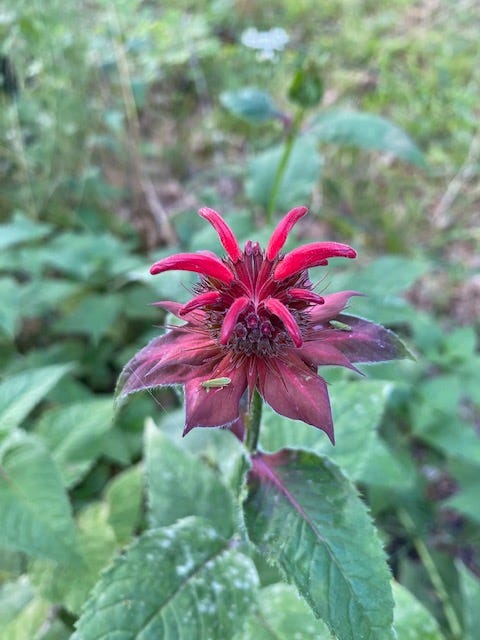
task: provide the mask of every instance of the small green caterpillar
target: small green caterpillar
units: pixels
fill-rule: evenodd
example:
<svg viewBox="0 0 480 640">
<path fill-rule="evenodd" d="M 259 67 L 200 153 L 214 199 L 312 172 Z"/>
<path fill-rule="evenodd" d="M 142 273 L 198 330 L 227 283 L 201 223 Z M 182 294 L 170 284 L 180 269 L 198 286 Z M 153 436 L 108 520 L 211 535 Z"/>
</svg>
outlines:
<svg viewBox="0 0 480 640">
<path fill-rule="evenodd" d="M 201 382 L 201 386 L 206 389 L 207 393 L 211 388 L 222 388 L 227 385 L 231 383 L 231 379 L 227 377 L 217 378 L 211 379 Z"/>
<path fill-rule="evenodd" d="M 335 320 L 330 320 L 329 323 L 333 328 L 344 331 L 351 331 L 351 326 L 345 323 Z"/>
</svg>

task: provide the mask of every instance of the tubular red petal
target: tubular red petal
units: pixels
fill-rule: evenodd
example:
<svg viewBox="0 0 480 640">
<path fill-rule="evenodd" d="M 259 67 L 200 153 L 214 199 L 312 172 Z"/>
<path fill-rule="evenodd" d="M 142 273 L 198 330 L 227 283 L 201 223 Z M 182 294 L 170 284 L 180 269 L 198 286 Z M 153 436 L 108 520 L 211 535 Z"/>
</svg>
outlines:
<svg viewBox="0 0 480 640">
<path fill-rule="evenodd" d="M 235 236 L 232 230 L 219 214 L 211 208 L 204 207 L 199 210 L 199 215 L 208 221 L 214 228 L 217 233 L 222 244 L 229 258 L 234 262 L 236 262 L 241 259 L 242 253 Z"/>
<path fill-rule="evenodd" d="M 308 302 L 320 305 L 324 304 L 324 298 L 318 294 L 312 291 L 307 289 L 295 288 L 290 288 L 288 291 L 288 295 L 297 300 Z"/>
<path fill-rule="evenodd" d="M 298 220 L 306 214 L 308 210 L 307 208 L 302 206 L 293 209 L 287 213 L 274 230 L 266 250 L 266 258 L 271 261 L 276 257 L 284 245 L 291 230 Z"/>
<path fill-rule="evenodd" d="M 270 298 L 265 301 L 265 306 L 271 313 L 275 315 L 281 320 L 292 339 L 296 347 L 300 347 L 303 341 L 300 329 L 294 317 L 284 304 L 275 298 Z"/>
<path fill-rule="evenodd" d="M 221 300 L 221 296 L 218 292 L 214 291 L 209 291 L 204 293 L 200 294 L 181 307 L 179 311 L 179 315 L 183 316 L 196 309 L 203 306 L 217 303 Z"/>
<path fill-rule="evenodd" d="M 240 297 L 235 300 L 225 315 L 222 326 L 220 338 L 220 343 L 223 345 L 227 344 L 236 325 L 239 315 L 246 309 L 250 302 L 250 300 L 246 297 Z"/>
<path fill-rule="evenodd" d="M 233 274 L 227 266 L 217 258 L 199 253 L 181 253 L 163 259 L 153 264 L 149 272 L 154 275 L 171 270 L 182 270 L 194 272 L 217 279 L 225 283 L 231 283 L 234 278 Z"/>
<path fill-rule="evenodd" d="M 309 268 L 328 264 L 327 259 L 333 257 L 338 257 L 355 258 L 357 254 L 353 248 L 344 244 L 333 242 L 319 242 L 305 245 L 297 248 L 286 254 L 284 258 L 276 267 L 273 274 L 275 280 L 282 280 Z"/>
</svg>

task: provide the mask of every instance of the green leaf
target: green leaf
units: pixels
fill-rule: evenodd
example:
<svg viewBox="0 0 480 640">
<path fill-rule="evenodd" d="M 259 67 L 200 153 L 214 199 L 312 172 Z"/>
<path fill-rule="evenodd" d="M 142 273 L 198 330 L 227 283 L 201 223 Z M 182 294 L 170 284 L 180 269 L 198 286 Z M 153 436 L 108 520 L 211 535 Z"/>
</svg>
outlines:
<svg viewBox="0 0 480 640">
<path fill-rule="evenodd" d="M 308 133 L 320 142 L 334 143 L 346 146 L 352 146 L 365 149 L 374 149 L 390 153 L 410 163 L 423 167 L 425 163 L 424 157 L 418 148 L 410 138 L 402 129 L 383 117 L 367 113 L 343 110 L 332 110 L 315 117 L 309 129 Z"/>
<path fill-rule="evenodd" d="M 332 640 L 332 636 L 324 623 L 316 618 L 303 599 L 300 598 L 292 586 L 282 583 L 278 583 L 268 586 L 260 591 L 257 604 L 258 610 L 249 618 L 243 631 L 235 636 L 234 640 L 291 640 L 295 638 L 303 640 Z"/>
<path fill-rule="evenodd" d="M 390 586 L 390 577 L 384 553 L 366 509 L 353 487 L 331 460 L 308 452 L 284 450 L 274 455 L 259 454 L 255 457 L 249 479 L 248 496 L 244 506 L 245 520 L 250 539 L 267 559 L 279 568 L 288 580 L 295 584 L 316 615 L 322 618 L 341 640 L 389 640 L 392 636 L 393 603 Z"/>
<path fill-rule="evenodd" d="M 297 69 L 288 91 L 288 95 L 289 99 L 304 108 L 311 108 L 318 105 L 322 100 L 324 92 L 324 84 L 322 79 L 320 66 L 315 62 L 311 60 L 306 63 L 304 67 Z"/>
<path fill-rule="evenodd" d="M 67 487 L 71 487 L 84 477 L 102 451 L 104 436 L 113 424 L 113 402 L 111 398 L 103 399 L 98 398 L 65 407 L 56 407 L 44 413 L 34 429 L 47 445 Z"/>
<path fill-rule="evenodd" d="M 220 101 L 223 107 L 227 109 L 230 113 L 251 123 L 260 123 L 278 117 L 280 113 L 269 94 L 261 90 L 254 87 L 246 87 L 239 90 L 223 92 L 220 96 Z"/>
<path fill-rule="evenodd" d="M 394 626 L 397 640 L 444 640 L 436 621 L 431 614 L 409 591 L 396 582 L 392 582 L 392 588 L 395 602 L 394 617 Z"/>
<path fill-rule="evenodd" d="M 221 483 L 217 474 L 198 459 L 175 445 L 169 438 L 148 422 L 146 430 L 146 458 L 147 492 L 149 508 L 149 519 L 151 527 L 155 527 L 173 524 L 179 519 L 191 515 L 200 516 L 212 523 L 222 535 L 227 536 L 232 534 L 234 520 L 233 501 L 228 489 Z"/>
<path fill-rule="evenodd" d="M 462 596 L 463 610 L 464 635 L 462 640 L 477 640 L 480 627 L 480 580 L 469 571 L 461 564 L 457 562 L 457 568 L 460 579 L 460 588 Z"/>
<path fill-rule="evenodd" d="M 67 315 L 54 324 L 54 328 L 56 332 L 67 333 L 78 333 L 90 336 L 94 343 L 97 343 L 108 331 L 113 329 L 115 322 L 121 311 L 122 307 L 122 297 L 119 295 L 90 294 L 81 300 L 77 306 Z"/>
<path fill-rule="evenodd" d="M 0 250 L 4 250 L 15 245 L 22 243 L 40 239 L 49 234 L 52 228 L 50 225 L 33 221 L 22 214 L 17 212 L 14 216 L 13 220 L 5 224 L 0 225 Z"/>
<path fill-rule="evenodd" d="M 122 545 L 129 541 L 135 530 L 139 524 L 143 495 L 143 474 L 142 470 L 138 465 L 129 469 L 113 478 L 107 486 L 105 492 L 105 497 L 108 507 L 108 522 L 112 528 L 119 544 Z"/>
<path fill-rule="evenodd" d="M 4 628 L 8 624 L 23 610 L 34 597 L 34 593 L 27 576 L 24 575 L 14 582 L 8 582 L 0 585 L 0 629 Z"/>
<path fill-rule="evenodd" d="M 19 425 L 35 406 L 58 382 L 62 377 L 72 369 L 72 364 L 54 365 L 26 371 L 8 378 L 0 383 L 0 434 L 9 432 Z"/>
<path fill-rule="evenodd" d="M 0 543 L 33 556 L 41 556 L 51 558 L 60 562 L 67 562 L 75 559 L 75 531 L 69 502 L 59 473 L 43 443 L 36 437 L 19 432 L 13 432 L 0 446 Z"/>
<path fill-rule="evenodd" d="M 361 480 L 365 477 L 373 477 L 376 463 L 375 454 L 382 445 L 376 431 L 384 411 L 385 405 L 392 390 L 392 383 L 374 380 L 361 380 L 357 382 L 349 381 L 338 381 L 331 386 L 331 405 L 336 438 L 335 447 L 316 429 L 300 421 L 293 421 L 277 414 L 268 407 L 264 407 L 262 418 L 261 443 L 264 449 L 271 452 L 286 448 L 301 448 L 320 454 L 326 454 L 333 460 L 354 480 Z"/>
<path fill-rule="evenodd" d="M 18 282 L 12 278 L 0 278 L 0 298 L 1 302 L 0 309 L 0 331 L 2 331 L 10 338 L 14 337 L 20 324 L 22 306 L 21 304 L 22 294 L 20 286 Z"/>
<path fill-rule="evenodd" d="M 301 136 L 294 143 L 285 169 L 276 200 L 276 209 L 286 211 L 291 208 L 310 199 L 312 191 L 320 176 L 322 160 L 317 150 L 315 141 Z M 271 197 L 277 170 L 285 150 L 285 145 L 280 145 L 264 151 L 249 162 L 247 171 L 246 186 L 247 195 L 252 202 L 267 207 Z"/>
<path fill-rule="evenodd" d="M 62 566 L 49 560 L 37 560 L 31 563 L 30 574 L 33 584 L 42 596 L 52 602 L 61 605 L 69 611 L 78 615 L 90 591 L 98 579 L 100 571 L 109 563 L 117 548 L 117 542 L 113 531 L 107 521 L 108 509 L 104 503 L 92 503 L 77 516 L 78 543 L 77 548 L 81 561 Z"/>
<path fill-rule="evenodd" d="M 51 604 L 37 597 L 32 599 L 19 614 L 2 629 L 2 640 L 26 640 L 32 638 L 42 640 L 44 636 L 39 633 L 44 627 L 51 613 Z"/>
<path fill-rule="evenodd" d="M 112 567 L 107 570 L 95 587 L 77 624 L 77 630 L 71 640 L 98 640 L 112 638 L 123 640 L 140 637 L 144 640 L 160 640 L 174 638 L 187 638 L 191 640 L 225 640 L 232 637 L 255 602 L 258 577 L 251 560 L 230 547 L 230 542 L 220 537 L 209 525 L 197 518 L 188 518 L 169 527 L 148 531 L 128 548 L 124 555 L 117 558 Z"/>
</svg>

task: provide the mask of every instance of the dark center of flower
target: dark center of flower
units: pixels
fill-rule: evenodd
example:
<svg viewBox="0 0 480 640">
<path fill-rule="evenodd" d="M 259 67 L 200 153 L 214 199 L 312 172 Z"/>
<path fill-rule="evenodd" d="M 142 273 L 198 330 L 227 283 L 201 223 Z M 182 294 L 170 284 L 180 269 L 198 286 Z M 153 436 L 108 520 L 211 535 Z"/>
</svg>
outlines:
<svg viewBox="0 0 480 640">
<path fill-rule="evenodd" d="M 277 356 L 284 347 L 294 345 L 280 320 L 265 310 L 256 311 L 248 310 L 244 313 L 240 314 L 228 342 L 225 346 L 228 351 L 249 356 L 259 356 L 264 357 Z M 218 337 L 218 314 L 212 313 L 210 318 L 213 322 L 209 323 L 216 337 Z"/>
</svg>

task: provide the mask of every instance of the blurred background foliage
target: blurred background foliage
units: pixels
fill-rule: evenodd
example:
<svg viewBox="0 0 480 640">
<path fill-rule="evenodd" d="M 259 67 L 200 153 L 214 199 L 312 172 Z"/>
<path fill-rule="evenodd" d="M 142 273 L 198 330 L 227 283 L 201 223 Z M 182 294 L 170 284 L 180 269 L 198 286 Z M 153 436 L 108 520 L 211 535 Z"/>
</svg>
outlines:
<svg viewBox="0 0 480 640">
<path fill-rule="evenodd" d="M 158 332 L 161 317 L 150 301 L 188 298 L 186 274 L 154 279 L 147 275 L 150 262 L 177 250 L 220 249 L 214 234 L 194 213 L 202 204 L 223 212 L 241 239 L 265 239 L 284 210 L 278 205 L 269 219 L 267 189 L 273 149 L 287 140 L 299 104 L 309 110 L 279 198 L 297 194 L 311 208 L 310 220 L 299 226 L 296 242 L 314 238 L 348 241 L 360 251 L 358 264 L 321 273 L 322 286 L 356 288 L 369 296 L 352 303 L 352 311 L 392 327 L 406 339 L 418 361 L 370 368 L 371 396 L 380 403 L 366 413 L 378 433 L 357 469 L 348 446 L 348 423 L 337 455 L 364 495 L 382 533 L 395 577 L 433 613 L 447 638 L 474 640 L 480 597 L 480 513 L 479 509 L 480 419 L 478 335 L 480 311 L 480 101 L 479 3 L 469 0 L 395 0 L 389 3 L 355 1 L 275 0 L 265 3 L 241 0 L 187 2 L 19 0 L 0 6 L 0 458 L 6 466 L 13 449 L 26 445 L 32 464 L 51 464 L 80 527 L 99 526 L 94 506 L 108 503 L 120 519 L 115 543 L 120 549 L 142 525 L 138 463 L 142 460 L 144 419 L 149 415 L 169 421 L 180 400 L 171 391 L 135 397 L 112 422 L 111 397 L 119 371 L 128 358 Z M 0 619 L 8 628 L 7 638 L 65 638 L 98 572 L 111 558 L 111 541 L 104 534 L 78 592 L 66 595 L 42 585 L 40 560 L 31 568 L 26 559 L 42 557 L 51 541 L 35 545 L 6 518 L 0 528 L 0 596 L 18 608 L 0 607 Z M 396 146 L 362 143 L 362 128 L 349 128 L 340 145 L 317 131 L 330 111 L 362 112 L 386 120 L 407 136 L 410 156 L 403 159 Z M 124 479 L 133 487 L 125 521 L 116 511 L 114 496 Z M 267 413 L 264 447 L 284 446 L 281 430 L 269 433 Z M 350 374 L 329 372 L 341 391 Z M 8 495 L 0 491 L 0 513 L 8 504 Z M 260 92 L 239 103 L 245 89 Z M 32 569 L 27 588 L 24 575 Z M 299 88 L 302 77 L 311 83 Z"/>
</svg>

